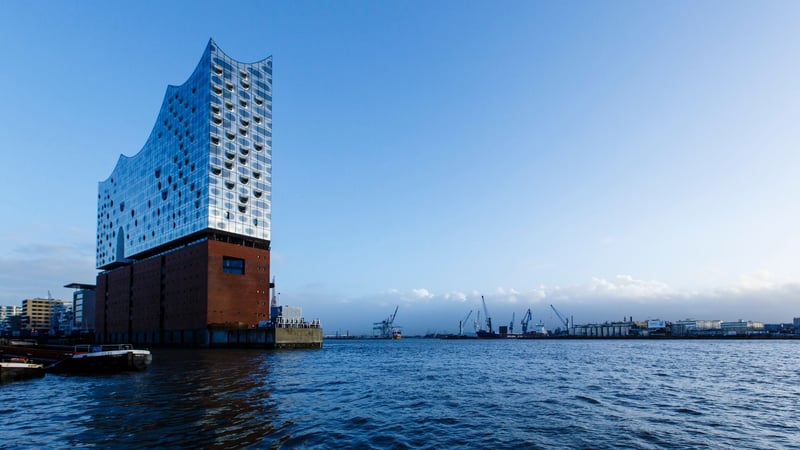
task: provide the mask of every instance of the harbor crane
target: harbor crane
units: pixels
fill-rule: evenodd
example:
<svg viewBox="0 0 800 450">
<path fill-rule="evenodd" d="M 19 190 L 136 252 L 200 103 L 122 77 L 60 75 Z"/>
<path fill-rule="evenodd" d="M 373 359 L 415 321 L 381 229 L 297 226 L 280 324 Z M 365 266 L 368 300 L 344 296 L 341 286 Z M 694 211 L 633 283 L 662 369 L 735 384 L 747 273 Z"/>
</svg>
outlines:
<svg viewBox="0 0 800 450">
<path fill-rule="evenodd" d="M 394 325 L 394 320 L 399 308 L 399 304 L 395 310 L 393 314 L 386 319 L 380 322 L 375 322 L 373 328 L 373 336 L 387 339 L 395 337 L 396 332 L 396 328 Z"/>
<path fill-rule="evenodd" d="M 464 332 L 464 325 L 472 314 L 472 310 L 470 310 L 463 320 L 459 320 L 459 336 L 463 336 Z"/>
<path fill-rule="evenodd" d="M 564 326 L 567 333 L 569 334 L 569 320 L 567 319 L 551 304 L 550 306 L 560 320 L 561 322 Z"/>
<path fill-rule="evenodd" d="M 488 312 L 488 310 L 486 306 L 485 300 L 483 296 L 481 296 L 483 307 L 484 312 L 486 316 L 485 321 L 486 319 L 486 324 L 488 329 L 488 333 L 491 334 L 493 333 L 492 323 L 491 322 L 491 318 Z"/>
<path fill-rule="evenodd" d="M 480 331 L 480 310 L 478 310 L 476 316 L 476 317 L 473 322 L 473 324 L 476 334 L 479 329 Z"/>
<path fill-rule="evenodd" d="M 522 330 L 523 335 L 527 333 L 528 325 L 529 323 L 532 319 L 532 313 L 530 308 L 528 308 L 528 309 L 524 316 L 523 317 L 521 322 Z"/>
</svg>

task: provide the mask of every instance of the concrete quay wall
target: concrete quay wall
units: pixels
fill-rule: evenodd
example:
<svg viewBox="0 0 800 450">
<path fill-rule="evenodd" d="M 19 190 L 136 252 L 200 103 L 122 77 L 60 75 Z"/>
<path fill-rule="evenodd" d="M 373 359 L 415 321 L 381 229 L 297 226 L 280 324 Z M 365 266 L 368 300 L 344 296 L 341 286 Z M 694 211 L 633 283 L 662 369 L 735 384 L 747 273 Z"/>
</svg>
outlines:
<svg viewBox="0 0 800 450">
<path fill-rule="evenodd" d="M 212 348 L 264 348 L 287 349 L 313 349 L 322 347 L 323 333 L 321 328 L 248 328 L 246 329 L 213 329 L 209 330 L 208 346 Z"/>
</svg>

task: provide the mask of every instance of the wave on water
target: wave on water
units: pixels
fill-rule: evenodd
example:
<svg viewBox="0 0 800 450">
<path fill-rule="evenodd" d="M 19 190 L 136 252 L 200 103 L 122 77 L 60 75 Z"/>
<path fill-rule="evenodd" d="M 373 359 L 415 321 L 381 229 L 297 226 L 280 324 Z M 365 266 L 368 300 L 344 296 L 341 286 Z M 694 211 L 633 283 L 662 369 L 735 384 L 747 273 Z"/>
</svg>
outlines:
<svg viewBox="0 0 800 450">
<path fill-rule="evenodd" d="M 449 448 L 671 448 L 724 447 L 775 448 L 800 446 L 800 428 L 791 407 L 800 396 L 797 373 L 800 357 L 795 342 L 575 341 L 501 341 L 408 339 L 400 341 L 359 340 L 326 342 L 322 350 L 299 351 L 233 350 L 155 350 L 154 362 L 147 372 L 100 377 L 48 376 L 0 386 L 0 430 L 13 448 Z"/>
</svg>

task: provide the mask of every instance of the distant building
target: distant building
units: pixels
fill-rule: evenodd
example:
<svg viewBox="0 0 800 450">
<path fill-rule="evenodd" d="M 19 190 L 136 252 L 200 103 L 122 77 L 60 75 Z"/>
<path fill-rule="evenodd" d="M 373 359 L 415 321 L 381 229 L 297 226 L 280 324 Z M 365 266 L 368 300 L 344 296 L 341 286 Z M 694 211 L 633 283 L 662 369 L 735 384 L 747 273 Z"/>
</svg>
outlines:
<svg viewBox="0 0 800 450">
<path fill-rule="evenodd" d="M 69 302 L 55 302 L 53 306 L 53 311 L 50 320 L 50 325 L 48 331 L 51 336 L 66 336 L 71 334 L 73 330 L 73 321 L 74 321 L 72 304 Z"/>
<path fill-rule="evenodd" d="M 739 335 L 764 334 L 764 324 L 761 322 L 738 320 L 739 321 L 727 322 L 722 322 L 721 325 L 722 335 Z"/>
<path fill-rule="evenodd" d="M 793 334 L 795 329 L 793 323 L 777 323 L 773 324 L 764 324 L 764 331 L 771 335 L 788 335 Z"/>
<path fill-rule="evenodd" d="M 22 308 L 19 306 L 0 306 L 0 332 L 13 331 L 19 331 L 20 317 L 22 313 Z"/>
<path fill-rule="evenodd" d="M 672 323 L 671 330 L 673 336 L 711 335 L 720 333 L 722 321 L 720 320 L 706 320 L 684 319 Z"/>
<path fill-rule="evenodd" d="M 130 342 L 134 344 L 171 344 L 206 345 L 212 329 L 253 327 L 269 318 L 272 167 L 272 57 L 253 63 L 241 63 L 224 54 L 211 40 L 193 73 L 182 85 L 168 87 L 151 134 L 140 151 L 133 157 L 121 156 L 110 176 L 99 184 L 97 200 L 97 235 L 96 266 L 102 271 L 96 279 L 96 340 L 100 342 Z"/>
<path fill-rule="evenodd" d="M 47 331 L 51 329 L 51 320 L 56 313 L 63 311 L 64 305 L 64 300 L 38 298 L 23 300 L 21 309 L 22 321 L 22 326 L 25 330 L 32 331 L 34 330 Z"/>
<path fill-rule="evenodd" d="M 571 335 L 587 337 L 630 337 L 633 324 L 632 322 L 611 322 L 613 323 L 593 324 L 588 324 L 573 326 L 571 330 Z"/>
<path fill-rule="evenodd" d="M 74 289 L 73 294 L 73 300 L 72 307 L 74 316 L 73 325 L 74 330 L 83 331 L 92 331 L 95 329 L 96 311 L 95 284 L 70 283 L 63 287 Z"/>
</svg>

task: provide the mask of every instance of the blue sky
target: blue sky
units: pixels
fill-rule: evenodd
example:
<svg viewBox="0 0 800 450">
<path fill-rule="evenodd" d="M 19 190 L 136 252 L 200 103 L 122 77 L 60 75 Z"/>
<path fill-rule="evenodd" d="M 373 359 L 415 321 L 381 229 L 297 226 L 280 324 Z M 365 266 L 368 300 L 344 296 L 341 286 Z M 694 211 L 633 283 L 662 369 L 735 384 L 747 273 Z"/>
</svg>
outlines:
<svg viewBox="0 0 800 450">
<path fill-rule="evenodd" d="M 20 304 L 22 299 L 37 296 L 70 297 L 67 282 L 93 282 L 97 182 L 108 177 L 120 154 L 135 155 L 149 136 L 167 84 L 181 84 L 194 69 L 210 37 L 231 57 L 248 62 L 274 56 L 273 237 L 272 267 L 283 304 L 301 305 L 307 318 L 321 318 L 327 332 L 367 333 L 400 304 L 397 320 L 410 333 L 456 331 L 458 321 L 485 296 L 495 323 L 504 323 L 533 307 L 535 319 L 556 326 L 550 303 L 580 322 L 637 318 L 787 321 L 800 314 L 800 64 L 800 4 L 795 2 L 583 1 L 187 2 L 11 1 L 3 3 L 0 135 L 5 172 L 0 181 L 4 220 L 0 221 L 0 304 Z"/>
</svg>

